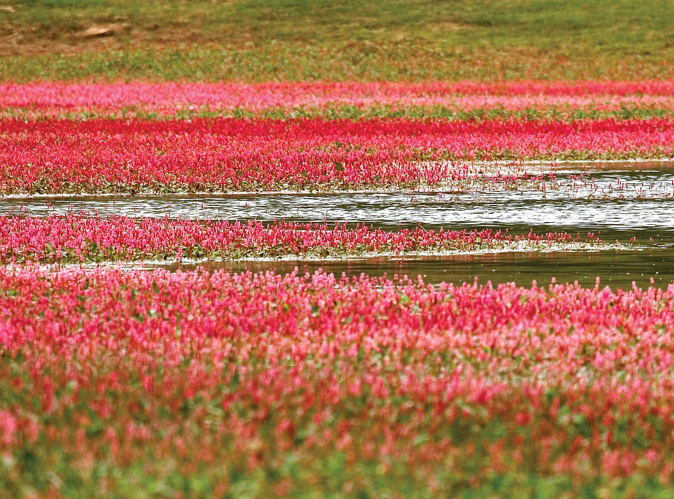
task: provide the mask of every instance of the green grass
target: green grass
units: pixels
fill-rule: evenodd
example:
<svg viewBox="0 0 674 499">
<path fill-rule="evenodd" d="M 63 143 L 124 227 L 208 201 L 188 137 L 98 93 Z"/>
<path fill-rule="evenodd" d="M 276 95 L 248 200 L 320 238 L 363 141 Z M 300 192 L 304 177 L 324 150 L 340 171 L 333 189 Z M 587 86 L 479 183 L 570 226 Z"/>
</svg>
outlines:
<svg viewBox="0 0 674 499">
<path fill-rule="evenodd" d="M 97 52 L 69 55 L 50 54 L 41 56 L 0 58 L 0 79 L 21 82 L 44 80 L 101 82 L 114 80 L 167 81 L 238 81 L 243 82 L 320 80 L 343 81 L 349 80 L 364 81 L 492 80 L 540 79 L 558 80 L 563 79 L 579 80 L 600 79 L 632 80 L 674 77 L 674 59 L 644 59 L 637 57 L 586 57 L 561 63 L 548 53 L 519 54 L 516 50 L 508 52 L 485 50 L 479 52 L 445 51 L 432 47 L 399 44 L 374 47 L 358 43 L 326 48 L 290 45 L 238 50 L 221 47 L 190 46 L 181 48 L 154 48 Z"/>
<path fill-rule="evenodd" d="M 35 27 L 34 36 L 58 40 L 67 38 L 93 24 L 128 23 L 132 32 L 121 36 L 132 40 L 134 29 L 149 42 L 204 41 L 262 46 L 274 42 L 297 42 L 320 46 L 347 41 L 367 41 L 378 44 L 407 39 L 425 39 L 441 47 L 458 45 L 467 49 L 518 46 L 573 53 L 577 49 L 597 49 L 613 53 L 649 55 L 661 49 L 671 47 L 674 33 L 674 21 L 671 16 L 661 15 L 672 7 L 669 0 L 475 0 L 292 0 L 202 1 L 149 0 L 141 2 L 128 0 L 25 0 L 12 3 L 15 13 L 3 11 L 4 22 L 18 28 Z M 163 38 L 173 32 L 175 38 Z"/>
<path fill-rule="evenodd" d="M 72 79 L 239 80 L 243 81 L 316 79 L 403 80 L 452 79 L 573 78 L 617 78 L 672 77 L 674 57 L 674 16 L 662 15 L 672 9 L 670 0 L 475 0 L 243 0 L 237 1 L 99 0 L 0 0 L 0 5 L 11 5 L 15 12 L 0 10 L 0 71 L 0 79 L 22 81 L 38 79 Z M 83 37 L 88 27 L 115 24 L 114 34 L 104 37 Z"/>
</svg>

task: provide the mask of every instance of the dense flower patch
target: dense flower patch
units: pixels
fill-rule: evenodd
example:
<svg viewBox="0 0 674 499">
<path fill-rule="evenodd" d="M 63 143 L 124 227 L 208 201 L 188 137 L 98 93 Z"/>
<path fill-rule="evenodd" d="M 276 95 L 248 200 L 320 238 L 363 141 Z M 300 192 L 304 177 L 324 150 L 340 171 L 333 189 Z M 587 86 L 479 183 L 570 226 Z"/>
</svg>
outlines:
<svg viewBox="0 0 674 499">
<path fill-rule="evenodd" d="M 408 84 L 387 82 L 369 83 L 286 82 L 253 84 L 142 84 L 138 83 L 98 85 L 43 83 L 28 85 L 0 84 L 0 107 L 8 115 L 34 116 L 85 115 L 125 116 L 222 115 L 276 116 L 311 115 L 345 117 L 364 115 L 432 115 L 477 118 L 504 116 L 543 116 L 571 118 L 590 116 L 671 115 L 674 108 L 674 81 L 616 82 L 524 82 L 478 83 L 473 82 Z"/>
<path fill-rule="evenodd" d="M 33 122 L 14 120 L 0 121 L 0 193 L 142 192 L 220 192 L 254 190 L 268 191 L 290 189 L 299 190 L 377 189 L 431 186 L 467 190 L 517 187 L 517 182 L 532 179 L 526 171 L 504 168 L 492 175 L 477 175 L 464 162 L 479 160 L 574 159 L 674 157 L 674 122 L 666 120 L 579 120 L 572 123 L 540 121 L 489 121 L 478 123 L 431 120 L 380 119 L 363 121 L 307 119 L 286 121 L 278 120 L 203 119 L 160 122 L 98 119 L 89 121 L 48 120 Z"/>
<path fill-rule="evenodd" d="M 472 231 L 382 230 L 363 225 L 239 222 L 133 217 L 82 212 L 38 218 L 19 212 L 0 216 L 0 385 L 0 497 L 531 497 L 673 497 L 674 489 L 674 288 L 622 291 L 553 284 L 549 288 L 442 284 L 436 287 L 401 279 L 337 279 L 319 272 L 313 276 L 212 272 L 123 271 L 121 267 L 89 269 L 59 264 L 150 260 L 315 259 L 489 251 L 537 251 L 609 247 L 597 236 Z M 605 180 L 571 174 L 566 182 L 555 177 L 555 166 L 522 164 L 526 160 L 674 158 L 674 81 L 493 83 L 302 83 L 222 84 L 0 85 L 0 195 L 119 193 L 426 190 L 455 193 L 538 189 L 587 199 L 667 198 L 670 182 Z"/>
<path fill-rule="evenodd" d="M 592 232 L 582 242 L 579 234 L 574 237 L 567 233 L 513 235 L 499 231 L 463 231 L 426 230 L 421 227 L 391 231 L 369 228 L 365 225 L 336 224 L 331 228 L 326 224 L 304 224 L 280 222 L 266 225 L 252 221 L 246 223 L 222 221 L 147 218 L 139 219 L 121 216 L 100 217 L 83 214 L 70 214 L 64 216 L 32 217 L 0 216 L 0 262 L 11 263 L 27 261 L 53 263 L 154 259 L 223 259 L 296 257 L 306 259 L 395 254 L 434 254 L 486 250 L 545 250 L 578 247 L 600 248 L 605 244 Z"/>
<path fill-rule="evenodd" d="M 672 493 L 674 438 L 674 288 L 624 291 L 553 284 L 548 289 L 442 284 L 437 288 L 407 281 L 362 278 L 349 282 L 319 273 L 311 277 L 194 272 L 180 273 L 106 270 L 47 273 L 30 267 L 15 271 L 0 269 L 0 485 L 9 495 L 116 497 L 125 495 L 267 497 L 287 494 L 410 497 L 456 496 L 470 489 L 474 497 L 529 495 L 551 497 L 605 493 L 635 497 L 666 497 Z"/>
</svg>

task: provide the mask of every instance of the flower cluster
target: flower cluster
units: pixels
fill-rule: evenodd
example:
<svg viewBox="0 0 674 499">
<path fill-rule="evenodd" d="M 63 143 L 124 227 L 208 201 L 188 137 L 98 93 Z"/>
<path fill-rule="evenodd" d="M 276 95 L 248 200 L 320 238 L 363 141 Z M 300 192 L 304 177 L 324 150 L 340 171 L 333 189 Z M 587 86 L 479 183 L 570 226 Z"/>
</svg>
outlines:
<svg viewBox="0 0 674 499">
<path fill-rule="evenodd" d="M 56 116 L 70 113 L 115 116 L 169 116 L 177 114 L 202 113 L 230 114 L 235 113 L 320 113 L 331 110 L 336 116 L 378 110 L 390 115 L 414 108 L 443 110 L 454 115 L 470 113 L 479 118 L 480 112 L 497 111 L 503 114 L 528 110 L 540 112 L 552 111 L 565 116 L 574 116 L 574 111 L 608 113 L 628 109 L 658 110 L 669 115 L 674 108 L 674 81 L 612 82 L 554 82 L 524 81 L 518 82 L 484 83 L 469 82 L 449 83 L 438 82 L 417 84 L 384 82 L 370 83 L 287 82 L 252 84 L 143 84 L 139 83 L 102 85 L 43 83 L 27 85 L 0 84 L 0 107 L 5 113 L 26 116 Z"/>
<path fill-rule="evenodd" d="M 7 494 L 21 495 L 25 487 L 48 496 L 83 494 L 93 498 L 128 493 L 174 495 L 320 495 L 372 493 L 420 497 L 457 494 L 470 487 L 480 496 L 538 493 L 580 495 L 587 488 L 607 487 L 640 497 L 672 494 L 674 441 L 674 288 L 624 291 L 553 284 L 549 288 L 442 284 L 438 288 L 408 281 L 362 278 L 349 281 L 318 273 L 314 276 L 111 270 L 46 272 L 29 267 L 18 270 L 0 269 L 0 479 Z"/>
<path fill-rule="evenodd" d="M 248 222 L 98 215 L 95 211 L 37 217 L 11 212 L 0 220 L 0 497 L 365 497 L 452 497 L 470 493 L 477 497 L 583 497 L 605 492 L 625 497 L 674 497 L 674 288 L 626 291 L 553 284 L 548 288 L 468 284 L 429 286 L 403 278 L 336 279 L 319 271 L 312 276 L 195 271 L 123 270 L 122 265 L 87 268 L 79 263 L 151 260 L 316 259 L 465 252 L 607 248 L 596 235 L 549 234 L 411 229 L 385 230 L 345 223 Z M 674 81 L 610 82 L 525 82 L 383 83 L 147 84 L 75 85 L 54 83 L 0 84 L 0 195 L 371 191 L 417 190 L 456 193 L 538 189 L 589 199 L 665 199 L 672 196 L 664 182 L 629 183 L 570 175 L 568 182 L 555 178 L 555 167 L 523 165 L 526 160 L 674 158 Z"/>
<path fill-rule="evenodd" d="M 0 121 L 0 193 L 151 192 L 223 192 L 251 190 L 326 190 L 396 188 L 449 185 L 461 190 L 474 190 L 476 181 L 484 186 L 503 185 L 507 188 L 522 180 L 530 180 L 529 173 L 505 168 L 499 175 L 473 176 L 465 161 L 496 160 L 674 157 L 674 122 L 660 119 L 623 121 L 617 120 L 579 120 L 571 123 L 540 121 L 489 121 L 477 123 L 442 120 L 381 119 L 362 121 L 309 119 L 282 121 L 278 120 L 203 119 L 158 122 L 98 119 L 81 122 L 62 120 L 30 122 L 11 120 Z"/>
<path fill-rule="evenodd" d="M 326 224 L 304 224 L 281 222 L 265 225 L 257 221 L 239 222 L 175 219 L 135 218 L 120 216 L 99 217 L 80 213 L 72 213 L 64 216 L 34 217 L 0 216 L 0 263 L 14 263 L 28 261 L 46 263 L 88 262 L 153 259 L 215 259 L 278 258 L 291 257 L 305 259 L 382 255 L 437 254 L 486 250 L 541 251 L 564 248 L 602 247 L 603 241 L 591 232 L 584 241 L 579 234 L 574 237 L 567 233 L 559 233 L 514 235 L 491 230 L 471 231 L 426 230 L 422 228 L 387 231 L 356 224 L 352 227 L 337 223 L 331 228 Z"/>
</svg>

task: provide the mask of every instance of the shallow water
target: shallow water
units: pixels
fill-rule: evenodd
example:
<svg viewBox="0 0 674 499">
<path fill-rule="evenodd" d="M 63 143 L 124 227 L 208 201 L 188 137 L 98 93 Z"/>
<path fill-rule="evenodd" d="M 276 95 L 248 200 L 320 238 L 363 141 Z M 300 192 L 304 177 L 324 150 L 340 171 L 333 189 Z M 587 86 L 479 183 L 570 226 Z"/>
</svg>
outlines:
<svg viewBox="0 0 674 499">
<path fill-rule="evenodd" d="M 109 197 L 0 199 L 0 213 L 17 212 L 39 216 L 81 209 L 106 214 L 153 217 L 165 216 L 189 218 L 270 221 L 282 219 L 304 222 L 342 221 L 357 222 L 384 228 L 413 227 L 421 223 L 425 228 L 466 229 L 488 228 L 521 232 L 549 232 L 602 232 L 604 239 L 635 235 L 641 238 L 658 234 L 665 238 L 674 234 L 673 199 L 674 166 L 666 163 L 648 167 L 628 168 L 624 165 L 612 165 L 604 169 L 574 168 L 565 167 L 557 177 L 559 188 L 543 190 L 534 188 L 511 191 L 463 193 L 459 194 L 435 193 L 281 194 L 272 195 L 256 194 L 221 196 L 183 196 Z M 583 174 L 583 179 L 572 178 Z"/>
<path fill-rule="evenodd" d="M 215 219 L 271 221 L 281 219 L 303 222 L 346 221 L 390 229 L 421 225 L 427 229 L 481 229 L 508 230 L 511 234 L 557 232 L 580 233 L 583 238 L 588 232 L 599 233 L 604 241 L 637 239 L 640 250 L 610 250 L 588 253 L 514 253 L 433 258 L 380 259 L 343 262 L 251 262 L 198 264 L 203 267 L 222 267 L 234 270 L 275 270 L 289 273 L 298 264 L 301 272 L 322 269 L 340 275 L 381 275 L 406 274 L 413 278 L 420 275 L 432 283 L 448 280 L 453 282 L 472 281 L 477 276 L 481 282 L 513 282 L 529 286 L 534 279 L 545 285 L 554 277 L 560 282 L 578 282 L 584 285 L 594 285 L 597 276 L 610 287 L 631 288 L 632 280 L 641 286 L 648 286 L 652 276 L 656 285 L 665 286 L 674 280 L 674 163 L 612 163 L 605 165 L 556 165 L 554 182 L 548 182 L 544 190 L 540 186 L 522 187 L 516 190 L 462 193 L 396 193 L 264 194 L 189 196 L 108 197 L 0 199 L 0 213 L 16 212 L 38 216 L 83 209 L 102 214 L 121 214 L 129 216 Z"/>
<path fill-rule="evenodd" d="M 664 288 L 674 281 L 674 249 L 656 249 L 637 251 L 624 251 L 608 250 L 597 252 L 513 253 L 502 253 L 435 257 L 395 258 L 390 257 L 345 261 L 261 261 L 211 262 L 188 264 L 172 262 L 164 264 L 143 264 L 144 269 L 164 268 L 171 270 L 192 270 L 198 268 L 209 270 L 224 269 L 236 272 L 250 271 L 254 272 L 269 271 L 285 274 L 296 270 L 301 274 L 312 273 L 320 269 L 339 277 L 343 274 L 350 278 L 364 275 L 380 277 L 407 276 L 415 280 L 421 277 L 426 284 L 438 284 L 443 281 L 458 284 L 465 282 L 472 283 L 476 277 L 479 283 L 485 284 L 489 281 L 494 285 L 510 282 L 529 287 L 534 280 L 540 285 L 549 285 L 554 277 L 557 283 L 578 283 L 584 286 L 594 286 L 599 276 L 601 287 L 608 286 L 613 290 L 621 289 L 630 290 L 633 282 L 640 287 L 654 286 Z"/>
</svg>

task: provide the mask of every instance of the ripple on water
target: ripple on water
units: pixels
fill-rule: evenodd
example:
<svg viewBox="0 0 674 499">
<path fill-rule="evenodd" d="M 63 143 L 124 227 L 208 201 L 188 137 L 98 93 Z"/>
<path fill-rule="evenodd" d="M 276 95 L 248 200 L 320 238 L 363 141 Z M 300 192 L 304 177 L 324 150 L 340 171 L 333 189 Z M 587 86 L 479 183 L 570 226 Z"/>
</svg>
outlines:
<svg viewBox="0 0 674 499">
<path fill-rule="evenodd" d="M 71 209 L 97 210 L 100 215 L 114 214 L 148 217 L 178 216 L 188 218 L 271 221 L 281 219 L 303 222 L 344 221 L 364 223 L 382 228 L 413 227 L 421 223 L 426 229 L 483 229 L 508 230 L 513 233 L 542 232 L 600 232 L 604 240 L 636 238 L 638 242 L 645 242 L 652 238 L 662 246 L 642 251 L 604 251 L 592 253 L 575 252 L 538 254 L 519 253 L 423 258 L 358 260 L 347 262 L 238 262 L 199 264 L 202 268 L 222 267 L 234 270 L 275 270 L 289 273 L 299 264 L 301 272 L 322 268 L 335 274 L 360 275 L 406 274 L 412 277 L 422 275 L 427 282 L 454 281 L 472 281 L 477 276 L 481 282 L 513 282 L 529 286 L 534 279 L 543 285 L 555 276 L 558 282 L 578 282 L 584 285 L 594 285 L 597 276 L 610 287 L 630 288 L 634 280 L 639 286 L 649 286 L 651 276 L 657 285 L 664 286 L 674 280 L 674 211 L 674 167 L 668 163 L 612 163 L 604 166 L 561 165 L 555 168 L 556 180 L 545 191 L 539 188 L 455 194 L 412 193 L 256 194 L 220 196 L 185 196 L 109 197 L 0 199 L 0 212 L 18 211 L 35 216 L 66 212 Z"/>
</svg>

